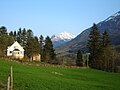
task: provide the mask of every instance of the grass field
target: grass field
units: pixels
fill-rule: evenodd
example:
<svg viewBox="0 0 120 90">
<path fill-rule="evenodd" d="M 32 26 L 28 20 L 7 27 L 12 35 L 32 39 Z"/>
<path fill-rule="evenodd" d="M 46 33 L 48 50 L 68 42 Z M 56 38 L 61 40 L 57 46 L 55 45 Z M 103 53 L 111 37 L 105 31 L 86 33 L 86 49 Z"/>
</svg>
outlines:
<svg viewBox="0 0 120 90">
<path fill-rule="evenodd" d="M 14 66 L 13 67 L 14 83 L 14 90 L 120 90 L 120 74 L 116 73 L 110 73 L 96 70 L 90 69 L 71 68 L 58 68 L 39 66 L 34 66 L 24 65 L 13 62 L 0 60 L 0 88 L 2 88 L 7 82 L 7 78 L 9 74 L 10 70 L 10 65 Z"/>
</svg>

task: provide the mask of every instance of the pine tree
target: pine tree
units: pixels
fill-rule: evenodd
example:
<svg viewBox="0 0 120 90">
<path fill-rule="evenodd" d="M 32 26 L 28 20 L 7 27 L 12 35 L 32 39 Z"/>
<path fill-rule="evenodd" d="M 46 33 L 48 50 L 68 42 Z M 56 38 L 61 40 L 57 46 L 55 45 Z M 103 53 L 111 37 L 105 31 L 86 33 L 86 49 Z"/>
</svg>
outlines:
<svg viewBox="0 0 120 90">
<path fill-rule="evenodd" d="M 0 38 L 0 54 L 5 55 L 6 55 L 6 51 L 7 47 L 11 45 L 13 42 L 13 38 L 11 36 L 7 35 L 1 35 Z"/>
<path fill-rule="evenodd" d="M 41 57 L 41 61 L 43 61 L 43 51 L 44 41 L 44 37 L 41 35 L 40 34 L 39 40 L 39 44 Z"/>
<path fill-rule="evenodd" d="M 105 30 L 102 36 L 102 46 L 105 47 L 112 45 L 110 43 L 110 41 L 109 35 L 107 31 L 108 30 Z"/>
<path fill-rule="evenodd" d="M 38 37 L 37 36 L 33 37 L 35 38 L 36 49 L 36 53 L 39 54 L 40 53 L 40 49 Z"/>
<path fill-rule="evenodd" d="M 114 71 L 115 69 L 115 61 L 117 57 L 116 58 L 117 53 L 116 52 L 111 45 L 109 35 L 107 31 L 105 30 L 103 34 L 102 35 L 102 49 L 101 50 L 102 52 L 100 56 L 102 57 L 100 57 L 101 59 L 101 69 L 105 71 Z"/>
<path fill-rule="evenodd" d="M 0 29 L 0 36 L 4 34 L 7 34 L 7 28 L 5 26 L 1 26 Z"/>
<path fill-rule="evenodd" d="M 14 32 L 14 36 L 13 34 L 14 40 L 15 42 L 17 39 L 17 34 L 15 30 Z"/>
<path fill-rule="evenodd" d="M 83 63 L 82 54 L 80 50 L 78 50 L 77 54 L 76 65 L 79 66 L 83 66 Z"/>
<path fill-rule="evenodd" d="M 13 31 L 10 31 L 9 35 L 12 37 L 14 36 Z"/>
<path fill-rule="evenodd" d="M 32 37 L 33 37 L 33 33 L 31 29 L 28 29 L 27 32 L 27 38 Z"/>
<path fill-rule="evenodd" d="M 24 48 L 26 47 L 27 39 L 27 32 L 25 28 L 24 28 L 21 33 L 21 37 L 23 49 Z"/>
<path fill-rule="evenodd" d="M 100 35 L 96 24 L 93 24 L 92 29 L 92 31 L 91 31 L 89 36 L 88 47 L 90 54 L 89 66 L 93 68 L 95 68 L 99 69 L 99 55 L 101 46 Z"/>
<path fill-rule="evenodd" d="M 31 58 L 33 55 L 38 54 L 39 54 L 39 45 L 37 40 L 36 37 L 29 37 L 27 41 L 26 48 L 26 53 L 29 58 Z"/>
<path fill-rule="evenodd" d="M 3 27 L 0 27 L 0 56 L 2 56 L 6 55 L 6 51 L 7 47 L 13 43 L 13 38 L 12 37 L 8 35 L 7 28 L 5 26 L 1 26 Z"/>
<path fill-rule="evenodd" d="M 51 63 L 52 63 L 52 62 L 55 58 L 56 55 L 55 55 L 52 42 L 50 38 L 49 37 L 48 35 L 45 40 L 45 43 L 43 52 L 44 62 Z"/>
<path fill-rule="evenodd" d="M 17 33 L 17 40 L 21 45 L 22 43 L 22 31 L 20 27 Z"/>
</svg>

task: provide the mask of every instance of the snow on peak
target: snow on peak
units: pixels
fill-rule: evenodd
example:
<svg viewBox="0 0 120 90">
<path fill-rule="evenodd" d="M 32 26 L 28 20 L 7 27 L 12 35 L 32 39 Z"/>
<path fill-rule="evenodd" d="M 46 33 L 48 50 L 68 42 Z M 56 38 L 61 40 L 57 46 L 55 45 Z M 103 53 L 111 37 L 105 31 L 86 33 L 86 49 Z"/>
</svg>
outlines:
<svg viewBox="0 0 120 90">
<path fill-rule="evenodd" d="M 111 16 L 104 21 L 108 21 L 115 18 L 116 17 L 120 15 L 120 11 L 116 13 Z"/>
<path fill-rule="evenodd" d="M 75 36 L 71 34 L 66 32 L 63 32 L 52 36 L 51 39 L 52 41 L 56 41 L 63 40 L 64 41 L 73 39 Z"/>
<path fill-rule="evenodd" d="M 119 15 L 120 15 L 120 11 L 116 13 L 113 15 L 115 17 Z"/>
</svg>

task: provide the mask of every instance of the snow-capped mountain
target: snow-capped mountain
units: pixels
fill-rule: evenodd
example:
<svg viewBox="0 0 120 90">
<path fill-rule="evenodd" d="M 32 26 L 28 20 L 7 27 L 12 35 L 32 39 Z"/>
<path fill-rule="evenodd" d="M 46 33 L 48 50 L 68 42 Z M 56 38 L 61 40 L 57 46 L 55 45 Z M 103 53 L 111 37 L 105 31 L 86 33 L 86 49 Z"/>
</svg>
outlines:
<svg viewBox="0 0 120 90">
<path fill-rule="evenodd" d="M 73 39 L 75 36 L 71 34 L 66 32 L 63 32 L 52 36 L 51 39 L 53 41 L 55 41 L 64 40 L 64 41 Z"/>
<path fill-rule="evenodd" d="M 65 32 L 61 33 L 60 33 L 52 36 L 51 39 L 53 43 L 53 46 L 56 47 L 57 47 L 73 39 L 74 37 L 75 39 L 75 36 L 69 33 Z"/>
<path fill-rule="evenodd" d="M 115 17 L 120 16 L 120 11 L 111 16 L 106 19 L 105 21 L 114 20 L 115 22 L 117 18 Z"/>
<path fill-rule="evenodd" d="M 106 29 L 109 33 L 109 35 L 111 42 L 111 44 L 115 46 L 120 46 L 120 11 L 112 15 L 106 19 L 101 22 L 98 23 L 97 26 L 99 30 L 99 32 L 102 34 Z M 85 30 L 77 36 L 72 40 L 69 42 L 65 44 L 60 47 L 56 48 L 56 52 L 59 53 L 71 51 L 70 52 L 74 51 L 72 52 L 76 51 L 75 52 L 79 50 L 83 50 L 84 51 L 88 49 L 86 49 L 87 41 L 88 41 L 90 32 L 92 28 L 90 26 L 89 28 Z"/>
</svg>

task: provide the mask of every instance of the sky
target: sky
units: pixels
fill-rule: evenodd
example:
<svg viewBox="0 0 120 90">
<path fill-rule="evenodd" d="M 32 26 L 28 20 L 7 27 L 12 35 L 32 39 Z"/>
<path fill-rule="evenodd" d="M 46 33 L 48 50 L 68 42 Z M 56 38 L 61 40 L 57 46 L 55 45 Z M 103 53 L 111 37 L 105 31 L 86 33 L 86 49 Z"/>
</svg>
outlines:
<svg viewBox="0 0 120 90">
<path fill-rule="evenodd" d="M 4 26 L 7 27 L 8 31 L 13 31 L 17 30 L 21 27 L 22 28 L 30 29 L 33 31 L 34 35 L 39 36 L 41 35 L 46 36 L 48 35 L 51 36 L 54 34 L 60 33 L 63 32 L 67 32 L 76 35 L 80 34 L 82 31 L 90 27 L 95 23 L 97 24 L 99 22 L 104 20 L 115 13 L 119 11 L 120 11 L 120 0 L 0 0 L 0 26 Z"/>
</svg>

